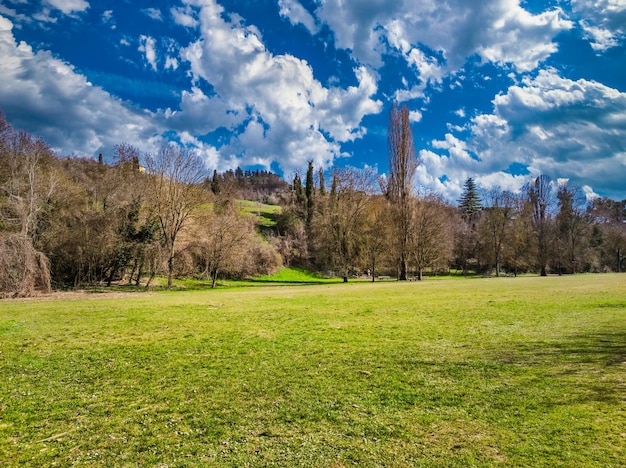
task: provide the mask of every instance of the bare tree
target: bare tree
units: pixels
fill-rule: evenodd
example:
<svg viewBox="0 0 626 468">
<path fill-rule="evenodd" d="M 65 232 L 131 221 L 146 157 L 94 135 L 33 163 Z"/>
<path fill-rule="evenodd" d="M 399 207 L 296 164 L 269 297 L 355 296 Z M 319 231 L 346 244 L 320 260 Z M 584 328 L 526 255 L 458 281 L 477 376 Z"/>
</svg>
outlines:
<svg viewBox="0 0 626 468">
<path fill-rule="evenodd" d="M 25 132 L 13 130 L 0 113 L 0 192 L 0 291 L 18 295 L 32 295 L 37 289 L 49 291 L 51 286 L 48 259 L 37 247 L 40 221 L 54 191 L 56 180 L 51 169 L 52 155 L 50 150 L 43 140 L 35 139 Z"/>
<path fill-rule="evenodd" d="M 388 253 L 389 225 L 390 227 L 389 213 L 386 200 L 382 196 L 376 195 L 371 197 L 365 216 L 365 223 L 363 235 L 363 249 L 366 262 L 366 266 L 371 276 L 372 282 L 376 280 L 376 273 L 385 262 L 389 259 Z"/>
<path fill-rule="evenodd" d="M 550 177 L 545 175 L 541 175 L 528 185 L 526 189 L 528 200 L 532 210 L 532 223 L 535 235 L 537 251 L 537 257 L 536 261 L 540 271 L 540 276 L 547 276 L 547 269 L 552 239 L 553 224 L 551 211 L 554 203 L 554 199 L 552 189 L 552 181 Z"/>
<path fill-rule="evenodd" d="M 205 213 L 194 225 L 191 247 L 204 275 L 212 280 L 212 289 L 216 287 L 219 274 L 225 271 L 240 271 L 244 269 L 244 264 L 254 240 L 254 229 L 253 220 L 245 217 L 238 212 L 236 207 L 232 206 L 228 209 L 212 213 Z"/>
<path fill-rule="evenodd" d="M 386 188 L 386 193 L 392 208 L 395 231 L 394 237 L 399 271 L 399 280 L 407 280 L 407 262 L 409 243 L 409 234 L 412 228 L 412 212 L 413 186 L 416 170 L 418 165 L 410 123 L 408 107 L 404 104 L 400 109 L 395 102 L 390 114 L 388 137 L 389 169 L 389 176 Z"/>
<path fill-rule="evenodd" d="M 191 151 L 171 143 L 163 146 L 155 156 L 148 156 L 146 160 L 147 169 L 150 176 L 149 185 L 155 216 L 159 223 L 167 263 L 168 289 L 172 289 L 172 284 L 177 237 L 187 225 L 201 201 L 203 195 L 200 186 L 206 175 L 206 168 L 202 160 Z"/>
<path fill-rule="evenodd" d="M 501 268 L 503 248 L 508 235 L 511 224 L 515 214 L 515 209 L 514 198 L 512 194 L 495 187 L 487 192 L 485 197 L 487 202 L 487 206 L 483 208 L 480 223 L 480 229 L 481 237 L 485 247 L 487 261 L 490 267 L 494 267 L 496 276 L 499 277 Z"/>
<path fill-rule="evenodd" d="M 371 169 L 358 169 L 349 167 L 335 170 L 333 176 L 332 190 L 326 200 L 326 205 L 324 209 L 324 217 L 318 217 L 317 227 L 320 239 L 321 253 L 329 259 L 329 263 L 342 275 L 344 282 L 348 281 L 350 271 L 355 267 L 363 248 L 363 240 L 366 228 L 366 216 L 371 197 L 376 180 L 375 175 Z"/>
<path fill-rule="evenodd" d="M 409 235 L 409 261 L 416 269 L 417 279 L 422 280 L 425 268 L 448 261 L 452 254 L 453 248 L 453 235 L 451 223 L 453 210 L 440 199 L 432 196 L 413 201 L 412 205 L 413 211 L 413 225 Z"/>
<path fill-rule="evenodd" d="M 589 244 L 586 239 L 590 232 L 591 223 L 590 216 L 586 214 L 586 197 L 580 188 L 570 187 L 565 183 L 560 185 L 557 195 L 559 210 L 556 216 L 557 246 L 555 250 L 557 250 L 558 268 L 559 272 L 576 273 L 583 270 L 587 261 L 585 253 Z"/>
</svg>

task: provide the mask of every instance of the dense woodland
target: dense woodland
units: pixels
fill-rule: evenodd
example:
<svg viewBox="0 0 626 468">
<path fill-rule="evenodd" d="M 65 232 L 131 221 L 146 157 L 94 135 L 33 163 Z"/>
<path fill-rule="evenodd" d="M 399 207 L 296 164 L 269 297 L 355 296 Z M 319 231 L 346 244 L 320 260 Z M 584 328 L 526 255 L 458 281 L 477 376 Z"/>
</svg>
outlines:
<svg viewBox="0 0 626 468">
<path fill-rule="evenodd" d="M 205 277 L 215 286 L 219 277 L 240 278 L 271 274 L 283 266 L 297 266 L 348 279 L 352 277 L 422 279 L 426 275 L 448 273 L 490 275 L 514 275 L 531 272 L 543 275 L 589 272 L 623 271 L 626 266 L 626 201 L 598 198 L 589 203 L 578 188 L 556 183 L 547 176 L 539 176 L 516 194 L 499 189 L 482 190 L 469 177 L 458 205 L 451 205 L 436 194 L 418 194 L 414 188 L 414 174 L 418 165 L 406 107 L 393 106 L 389 126 L 389 175 L 383 179 L 370 169 L 338 168 L 324 171 L 310 164 L 288 184 L 273 172 L 238 170 L 211 174 L 192 151 L 172 143 L 163 146 L 156 154 L 143 154 L 130 144 L 119 143 L 110 164 L 97 160 L 55 156 L 46 143 L 10 126 L 0 113 L 0 296 L 28 296 L 37 292 L 97 285 L 128 284 L 149 287 L 156 276 L 167 279 L 168 288 L 176 277 Z M 277 206 L 270 223 L 261 223 L 253 211 L 242 209 L 241 199 Z"/>
</svg>

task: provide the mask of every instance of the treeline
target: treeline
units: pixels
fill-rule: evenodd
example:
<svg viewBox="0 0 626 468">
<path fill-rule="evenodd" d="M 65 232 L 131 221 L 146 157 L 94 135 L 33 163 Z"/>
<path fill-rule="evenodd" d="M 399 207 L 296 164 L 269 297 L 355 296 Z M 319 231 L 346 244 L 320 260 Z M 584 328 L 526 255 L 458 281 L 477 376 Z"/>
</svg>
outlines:
<svg viewBox="0 0 626 468">
<path fill-rule="evenodd" d="M 536 178 L 515 194 L 498 188 L 483 191 L 470 177 L 465 183 L 464 192 L 456 207 L 434 194 L 420 195 L 414 191 L 414 176 L 419 163 L 415 154 L 407 107 L 395 105 L 391 112 L 389 128 L 389 176 L 383 180 L 368 169 L 343 168 L 334 170 L 329 191 L 322 171 L 316 172 L 310 163 L 304 183 L 298 174 L 293 180 L 291 203 L 279 225 L 279 231 L 288 241 L 288 248 L 281 251 L 284 260 L 343 276 L 346 282 L 350 276 L 368 274 L 373 281 L 377 275 L 419 280 L 427 273 L 447 273 L 454 269 L 464 273 L 499 276 L 535 272 L 541 275 L 592 272 L 623 271 L 626 267 L 626 202 L 597 197 L 590 204 L 581 190 L 566 183 L 559 184 L 544 175 Z"/>
<path fill-rule="evenodd" d="M 164 146 L 155 154 L 141 154 L 133 145 L 121 144 L 115 148 L 114 163 L 105 165 L 101 156 L 99 160 L 56 157 L 44 141 L 12 128 L 0 113 L 0 296 L 27 296 L 35 292 L 95 285 L 110 285 L 115 282 L 149 286 L 156 275 L 166 275 L 170 287 L 175 276 L 204 276 L 216 280 L 220 274 L 243 277 L 272 273 L 282 266 L 282 259 L 268 237 L 259 234 L 254 217 L 241 212 L 235 202 L 241 191 L 254 192 L 257 197 L 279 198 L 288 185 L 273 174 L 261 171 L 220 175 L 221 189 L 216 189 L 215 180 L 208 176 L 203 162 L 191 152 L 174 144 Z"/>
<path fill-rule="evenodd" d="M 111 165 L 99 160 L 56 157 L 44 141 L 12 128 L 0 113 L 0 296 L 26 296 L 38 291 L 118 283 L 150 286 L 155 276 L 166 276 L 170 288 L 175 277 L 209 277 L 214 287 L 219 276 L 243 278 L 272 273 L 284 265 L 300 266 L 345 278 L 368 275 L 372 280 L 384 276 L 407 280 L 454 269 L 466 274 L 496 275 L 535 272 L 542 275 L 624 270 L 626 245 L 626 202 L 600 198 L 588 204 L 580 190 L 540 176 L 516 194 L 497 189 L 483 190 L 469 178 L 457 207 L 434 195 L 417 194 L 413 187 L 417 161 L 406 107 L 394 106 L 389 121 L 389 175 L 382 179 L 372 169 L 339 168 L 325 172 L 309 163 L 304 176 L 297 174 L 290 185 L 270 171 L 231 171 L 209 175 L 202 161 L 191 151 L 174 144 L 165 145 L 155 154 L 143 154 L 130 144 L 118 144 Z M 260 226 L 256 217 L 242 212 L 237 201 L 242 198 L 281 206 L 272 226 Z"/>
</svg>

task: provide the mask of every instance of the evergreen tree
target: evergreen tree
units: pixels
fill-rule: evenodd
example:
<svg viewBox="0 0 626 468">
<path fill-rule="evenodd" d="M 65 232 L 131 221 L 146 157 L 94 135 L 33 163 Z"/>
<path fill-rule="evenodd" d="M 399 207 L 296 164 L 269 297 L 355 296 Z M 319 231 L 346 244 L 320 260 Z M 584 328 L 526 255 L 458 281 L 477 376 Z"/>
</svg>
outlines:
<svg viewBox="0 0 626 468">
<path fill-rule="evenodd" d="M 313 217 L 314 209 L 314 189 L 315 191 L 313 173 L 314 169 L 313 166 L 313 162 L 310 160 L 308 163 L 308 167 L 307 171 L 305 184 L 306 206 L 306 222 L 307 228 L 310 228 Z"/>
<path fill-rule="evenodd" d="M 320 168 L 319 171 L 319 193 L 322 197 L 326 194 L 325 181 L 324 172 L 322 168 Z"/>
<path fill-rule="evenodd" d="M 481 200 L 477 192 L 477 188 L 474 180 L 470 177 L 465 181 L 463 194 L 459 200 L 459 210 L 463 219 L 467 222 L 469 222 L 473 220 L 482 207 Z"/>
<path fill-rule="evenodd" d="M 300 176 L 296 173 L 294 177 L 293 184 L 293 189 L 295 198 L 295 202 L 300 216 L 304 216 L 306 211 L 306 205 L 307 199 L 305 189 L 302 183 Z"/>
<path fill-rule="evenodd" d="M 338 175 L 336 167 L 333 172 L 333 176 L 332 180 L 330 196 L 333 201 L 337 198 L 338 182 Z"/>
<path fill-rule="evenodd" d="M 219 194 L 221 190 L 220 183 L 220 179 L 219 175 L 216 170 L 214 170 L 212 179 L 211 184 L 211 190 L 215 195 Z"/>
</svg>

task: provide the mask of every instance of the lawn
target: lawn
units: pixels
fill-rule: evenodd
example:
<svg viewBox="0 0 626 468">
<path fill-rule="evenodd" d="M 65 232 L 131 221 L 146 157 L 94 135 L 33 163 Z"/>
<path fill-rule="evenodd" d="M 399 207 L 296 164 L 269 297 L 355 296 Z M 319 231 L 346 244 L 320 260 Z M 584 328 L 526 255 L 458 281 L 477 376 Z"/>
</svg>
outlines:
<svg viewBox="0 0 626 468">
<path fill-rule="evenodd" d="M 539 278 L 518 278 L 303 285 L 204 291 L 155 292 L 148 294 L 86 295 L 69 299 L 0 301 L 0 466 L 282 466 L 293 467 L 398 466 L 525 466 L 618 467 L 626 464 L 626 276 L 618 274 Z"/>
</svg>

